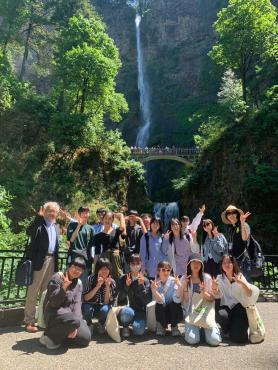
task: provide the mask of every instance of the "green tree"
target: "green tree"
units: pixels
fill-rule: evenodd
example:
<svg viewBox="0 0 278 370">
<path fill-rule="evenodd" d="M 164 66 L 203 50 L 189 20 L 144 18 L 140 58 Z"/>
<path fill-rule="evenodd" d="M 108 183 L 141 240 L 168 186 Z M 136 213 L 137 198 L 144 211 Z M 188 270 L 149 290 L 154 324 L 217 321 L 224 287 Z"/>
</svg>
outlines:
<svg viewBox="0 0 278 370">
<path fill-rule="evenodd" d="M 271 4 L 271 0 L 229 0 L 229 4 L 218 13 L 218 19 L 214 24 L 214 28 L 217 33 L 219 40 L 209 53 L 209 55 L 216 63 L 224 66 L 225 68 L 234 70 L 239 76 L 241 80 L 244 101 L 247 101 L 247 82 L 248 74 L 256 61 L 261 58 L 273 56 L 277 50 L 277 26 L 276 22 L 277 12 L 275 6 Z"/>
<path fill-rule="evenodd" d="M 127 104 L 123 96 L 115 91 L 115 78 L 121 65 L 118 50 L 113 41 L 107 34 L 104 25 L 97 16 L 87 19 L 80 15 L 71 18 L 67 27 L 62 30 L 58 50 L 56 61 L 56 74 L 58 78 L 59 84 L 58 90 L 59 94 L 59 109 L 71 113 L 87 113 L 102 118 L 104 113 L 109 113 L 112 120 L 119 121 L 121 117 L 120 112 L 127 112 Z"/>
</svg>

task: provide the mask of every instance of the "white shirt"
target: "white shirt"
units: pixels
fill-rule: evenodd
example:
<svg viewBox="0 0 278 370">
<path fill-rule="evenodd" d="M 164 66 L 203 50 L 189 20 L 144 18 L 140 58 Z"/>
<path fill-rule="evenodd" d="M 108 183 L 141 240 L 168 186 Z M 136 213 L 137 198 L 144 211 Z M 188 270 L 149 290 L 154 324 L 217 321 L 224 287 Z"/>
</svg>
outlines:
<svg viewBox="0 0 278 370">
<path fill-rule="evenodd" d="M 231 283 L 225 274 L 219 274 L 216 279 L 219 287 L 221 301 L 220 303 L 221 307 L 223 305 L 228 306 L 231 310 L 236 304 L 241 303 L 234 297 L 233 293 L 234 289 L 243 289 L 241 285 L 239 283 L 235 282 Z M 246 281 L 246 280 L 243 275 L 241 279 Z"/>
</svg>

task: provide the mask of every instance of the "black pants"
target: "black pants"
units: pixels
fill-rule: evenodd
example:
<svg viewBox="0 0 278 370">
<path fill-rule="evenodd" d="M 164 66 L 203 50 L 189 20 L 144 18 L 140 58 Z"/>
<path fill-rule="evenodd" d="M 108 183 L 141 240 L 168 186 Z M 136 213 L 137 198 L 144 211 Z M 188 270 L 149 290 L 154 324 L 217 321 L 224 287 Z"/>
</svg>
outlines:
<svg viewBox="0 0 278 370">
<path fill-rule="evenodd" d="M 65 314 L 59 315 L 49 320 L 47 327 L 44 334 L 50 338 L 55 344 L 62 344 L 64 341 L 68 344 L 73 344 L 77 346 L 84 347 L 88 346 L 91 339 L 91 334 L 90 330 L 84 320 L 78 318 L 75 314 L 71 313 L 67 313 Z M 77 328 L 77 336 L 73 339 L 67 339 L 68 334 L 72 333 Z"/>
<path fill-rule="evenodd" d="M 246 343 L 248 340 L 248 320 L 245 308 L 239 303 L 231 309 L 226 306 L 220 306 L 216 314 L 216 320 L 220 325 L 224 333 L 228 333 L 231 341 L 238 343 Z"/>
<path fill-rule="evenodd" d="M 182 309 L 180 304 L 173 302 L 171 302 L 165 305 L 164 305 L 156 303 L 155 311 L 156 315 L 156 320 L 160 323 L 163 328 L 167 328 L 168 324 L 171 324 L 172 327 L 175 327 L 178 323 L 182 321 L 183 317 L 183 314 Z"/>
<path fill-rule="evenodd" d="M 220 263 L 216 263 L 213 259 L 209 258 L 208 259 L 204 265 L 204 271 L 209 274 L 213 277 L 216 278 L 220 273 Z"/>
</svg>

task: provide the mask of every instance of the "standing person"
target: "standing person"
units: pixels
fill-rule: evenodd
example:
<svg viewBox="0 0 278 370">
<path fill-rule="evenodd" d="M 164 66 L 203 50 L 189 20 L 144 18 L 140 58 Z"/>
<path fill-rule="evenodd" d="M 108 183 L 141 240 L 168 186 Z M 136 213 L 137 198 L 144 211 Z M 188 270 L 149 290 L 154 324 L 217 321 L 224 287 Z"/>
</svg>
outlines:
<svg viewBox="0 0 278 370">
<path fill-rule="evenodd" d="M 77 346 L 84 347 L 88 346 L 91 339 L 91 333 L 85 321 L 83 320 L 81 310 L 82 283 L 79 278 L 86 268 L 86 264 L 83 257 L 75 257 L 65 273 L 57 273 L 53 275 L 48 285 L 44 303 L 44 315 L 46 326 L 46 328 L 40 339 L 40 343 L 44 345 L 49 349 L 58 349 L 62 344 L 71 343 Z"/>
<path fill-rule="evenodd" d="M 97 218 L 98 216 L 98 221 L 97 223 L 92 225 L 93 229 L 94 229 L 94 233 L 95 235 L 103 231 L 104 229 L 103 218 L 107 212 L 108 211 L 104 208 L 98 208 L 96 212 Z M 118 228 L 118 225 L 113 223 L 112 226 L 114 229 Z"/>
<path fill-rule="evenodd" d="M 204 271 L 210 275 L 215 278 L 220 272 L 220 262 L 223 256 L 228 253 L 228 244 L 226 239 L 224 235 L 218 232 L 217 226 L 214 225 L 213 221 L 209 219 L 205 219 L 202 223 L 203 229 L 203 241 L 202 248 L 204 260 Z"/>
<path fill-rule="evenodd" d="M 120 257 L 120 245 L 119 240 L 120 236 L 124 236 L 125 230 L 125 221 L 123 213 L 114 213 L 109 211 L 105 213 L 103 218 L 104 230 L 95 236 L 95 259 L 96 263 L 100 257 L 106 258 L 111 262 L 112 268 L 112 277 L 117 280 L 123 273 L 122 269 L 122 265 Z M 117 229 L 113 228 L 114 217 L 119 219 L 120 225 Z"/>
<path fill-rule="evenodd" d="M 149 279 L 154 280 L 156 276 L 157 270 L 157 266 L 160 261 L 167 259 L 167 256 L 163 253 L 162 246 L 162 224 L 160 218 L 152 217 L 150 224 L 150 231 L 141 237 L 140 244 L 140 255 L 142 263 L 142 271 Z"/>
<path fill-rule="evenodd" d="M 185 319 L 192 311 L 192 298 L 194 293 L 201 294 L 202 298 L 210 302 L 214 301 L 214 297 L 212 289 L 212 280 L 210 276 L 204 272 L 204 267 L 202 258 L 199 254 L 195 253 L 191 255 L 187 265 L 187 273 L 183 276 L 181 280 L 182 290 L 182 298 L 181 300 Z M 194 345 L 200 342 L 200 333 L 201 329 L 197 326 L 185 322 L 185 341 L 190 344 Z M 205 339 L 208 344 L 212 346 L 217 346 L 221 343 L 221 338 L 219 329 L 216 324 L 213 328 L 204 328 Z"/>
<path fill-rule="evenodd" d="M 125 239 L 126 245 L 124 251 L 125 262 L 127 266 L 126 267 L 126 272 L 128 272 L 128 263 L 129 257 L 133 254 L 139 254 L 140 250 L 140 240 L 141 238 L 147 231 L 144 224 L 142 219 L 139 216 L 138 212 L 135 210 L 131 210 L 126 218 L 127 225 L 126 226 L 126 235 Z M 139 221 L 140 225 L 137 225 Z"/>
<path fill-rule="evenodd" d="M 168 255 L 169 261 L 173 269 L 174 276 L 175 275 L 181 276 L 185 274 L 187 265 L 188 259 L 191 254 L 191 243 L 189 239 L 183 234 L 182 229 L 181 223 L 177 218 L 173 218 L 170 223 L 170 229 L 164 236 L 162 246 L 163 252 Z"/>
<path fill-rule="evenodd" d="M 54 272 L 58 270 L 59 229 L 56 223 L 56 219 L 59 213 L 59 205 L 55 202 L 47 202 L 40 209 L 33 223 L 28 227 L 27 232 L 31 240 L 26 252 L 26 258 L 32 261 L 33 277 L 33 283 L 28 288 L 25 306 L 24 321 L 26 325 L 26 330 L 31 333 L 37 332 L 37 328 L 35 324 L 36 303 L 38 298 L 46 288 L 49 281 Z"/>
<path fill-rule="evenodd" d="M 145 331 L 146 321 L 146 305 L 151 301 L 150 286 L 149 280 L 141 273 L 141 259 L 139 254 L 132 254 L 129 258 L 129 266 L 131 272 L 123 276 L 119 280 L 119 288 L 118 305 L 126 304 L 127 297 L 128 299 L 128 306 L 124 306 L 119 313 L 118 319 L 123 326 L 122 334 L 124 338 L 130 336 L 129 329 L 129 325 L 132 324 L 133 332 L 134 335 L 143 335 Z"/>
<path fill-rule="evenodd" d="M 251 263 L 249 255 L 247 249 L 250 239 L 250 226 L 246 223 L 246 219 L 252 214 L 249 212 L 245 213 L 240 209 L 230 204 L 226 209 L 226 210 L 222 212 L 221 216 L 223 223 L 229 225 L 228 236 L 228 242 L 229 252 L 232 256 L 236 258 L 238 264 L 241 270 L 248 281 L 251 281 L 250 273 L 251 271 Z"/>
<path fill-rule="evenodd" d="M 114 303 L 116 295 L 116 285 L 115 281 L 111 278 L 112 266 L 110 262 L 107 258 L 100 258 L 97 262 L 95 268 L 94 275 L 89 275 L 88 280 L 87 289 L 83 292 L 84 302 L 82 305 L 82 310 L 84 318 L 89 326 L 93 317 L 98 317 L 98 332 L 102 335 L 105 331 L 105 323 L 107 315 L 109 311 Z"/>
<path fill-rule="evenodd" d="M 68 264 L 78 255 L 78 251 L 83 251 L 83 254 L 87 256 L 86 265 L 86 269 L 82 275 L 81 278 L 84 287 L 86 286 L 87 282 L 88 275 L 90 274 L 92 267 L 92 255 L 91 251 L 93 246 L 94 238 L 94 232 L 92 226 L 88 224 L 88 220 L 90 215 L 90 211 L 88 207 L 81 206 L 78 210 L 78 221 L 73 221 L 68 225 L 67 234 L 67 238 L 70 243 L 68 254 Z"/>
<path fill-rule="evenodd" d="M 201 207 L 200 206 L 199 211 L 190 224 L 190 218 L 187 216 L 182 216 L 180 220 L 182 225 L 182 229 L 183 233 L 187 235 L 189 234 L 190 238 L 192 238 L 192 233 L 196 233 L 197 229 L 201 222 L 201 220 L 204 215 L 206 208 L 205 204 Z"/>
<path fill-rule="evenodd" d="M 165 336 L 168 325 L 169 323 L 171 326 L 171 330 L 172 336 L 180 336 L 180 332 L 178 328 L 178 323 L 182 321 L 183 316 L 180 301 L 181 303 L 181 283 L 178 277 L 174 277 L 170 276 L 172 267 L 168 261 L 160 261 L 157 267 L 158 280 L 151 281 L 151 289 L 153 298 L 156 302 L 155 311 L 157 323 L 157 336 Z"/>
<path fill-rule="evenodd" d="M 214 279 L 212 286 L 213 292 L 216 297 L 220 296 L 221 300 L 219 309 L 216 315 L 216 321 L 220 324 L 223 334 L 228 334 L 230 339 L 234 342 L 239 343 L 246 343 L 248 340 L 248 329 L 249 327 L 247 314 L 245 309 L 233 294 L 234 289 L 238 289 L 242 290 L 243 294 L 249 297 L 252 295 L 252 290 L 250 285 L 241 272 L 235 258 L 232 256 L 223 256 L 221 263 L 221 274 L 217 276 L 216 282 Z"/>
<path fill-rule="evenodd" d="M 147 232 L 148 231 L 150 230 L 150 224 L 152 216 L 148 213 L 142 213 L 144 214 L 140 214 L 142 215 L 140 216 L 143 221 L 144 224 Z"/>
</svg>

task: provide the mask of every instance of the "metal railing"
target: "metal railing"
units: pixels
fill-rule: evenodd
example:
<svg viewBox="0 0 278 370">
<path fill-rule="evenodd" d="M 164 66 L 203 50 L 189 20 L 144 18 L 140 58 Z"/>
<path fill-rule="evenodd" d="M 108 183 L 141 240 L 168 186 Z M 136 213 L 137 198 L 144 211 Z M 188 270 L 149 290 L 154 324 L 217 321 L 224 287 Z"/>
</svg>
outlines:
<svg viewBox="0 0 278 370">
<path fill-rule="evenodd" d="M 26 287 L 20 287 L 15 284 L 15 276 L 16 268 L 23 256 L 23 251 L 15 250 L 0 250 L 0 308 L 3 307 L 23 305 L 26 297 Z M 264 276 L 254 279 L 254 283 L 262 290 L 269 291 L 278 291 L 278 255 L 265 255 L 265 271 Z M 59 270 L 63 270 L 66 266 L 67 252 L 59 252 Z"/>
<path fill-rule="evenodd" d="M 143 148 L 135 147 L 131 147 L 131 152 L 133 156 L 137 156 L 156 155 L 166 155 L 187 156 L 192 156 L 196 155 L 200 153 L 200 149 L 196 148 L 185 148 L 165 147 L 149 147 Z"/>
<path fill-rule="evenodd" d="M 11 306 L 16 306 L 24 304 L 26 297 L 27 290 L 26 287 L 18 286 L 16 285 L 15 280 L 16 269 L 18 264 L 21 260 L 23 256 L 24 250 L 0 250 L 0 308 Z M 60 252 L 58 260 L 59 270 L 63 270 L 66 266 L 67 252 Z"/>
</svg>

